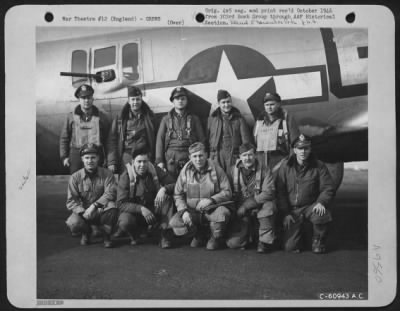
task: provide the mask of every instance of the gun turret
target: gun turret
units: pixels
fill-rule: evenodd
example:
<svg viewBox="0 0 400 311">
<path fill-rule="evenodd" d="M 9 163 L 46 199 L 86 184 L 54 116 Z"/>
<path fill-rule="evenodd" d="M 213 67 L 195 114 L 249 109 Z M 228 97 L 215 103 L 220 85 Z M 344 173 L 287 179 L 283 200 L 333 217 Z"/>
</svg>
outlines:
<svg viewBox="0 0 400 311">
<path fill-rule="evenodd" d="M 60 72 L 61 77 L 62 76 L 81 77 L 82 77 L 94 79 L 97 83 L 113 81 L 116 77 L 115 73 L 113 69 L 109 69 L 109 70 L 100 71 L 95 74 L 84 73 L 64 72 Z"/>
</svg>

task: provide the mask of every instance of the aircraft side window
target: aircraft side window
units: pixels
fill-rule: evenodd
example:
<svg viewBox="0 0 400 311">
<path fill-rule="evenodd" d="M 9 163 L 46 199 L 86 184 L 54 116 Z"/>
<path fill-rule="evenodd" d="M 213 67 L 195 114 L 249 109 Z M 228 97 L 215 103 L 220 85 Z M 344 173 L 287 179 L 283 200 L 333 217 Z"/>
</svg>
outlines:
<svg viewBox="0 0 400 311">
<path fill-rule="evenodd" d="M 135 81 L 139 79 L 139 53 L 138 44 L 136 43 L 130 43 L 125 45 L 124 45 L 122 49 L 122 73 L 124 78 L 133 81 Z"/>
<path fill-rule="evenodd" d="M 112 47 L 109 47 L 98 49 L 94 51 L 94 68 L 106 67 L 107 66 L 114 65 L 116 62 L 116 47 L 114 46 L 110 46 Z"/>
<path fill-rule="evenodd" d="M 88 66 L 87 63 L 88 55 L 86 51 L 82 50 L 76 50 L 72 52 L 71 71 L 71 72 L 80 73 L 88 73 L 87 70 Z M 85 83 L 88 83 L 88 78 L 86 77 L 74 77 L 73 75 L 72 80 L 72 86 L 76 88 Z"/>
</svg>

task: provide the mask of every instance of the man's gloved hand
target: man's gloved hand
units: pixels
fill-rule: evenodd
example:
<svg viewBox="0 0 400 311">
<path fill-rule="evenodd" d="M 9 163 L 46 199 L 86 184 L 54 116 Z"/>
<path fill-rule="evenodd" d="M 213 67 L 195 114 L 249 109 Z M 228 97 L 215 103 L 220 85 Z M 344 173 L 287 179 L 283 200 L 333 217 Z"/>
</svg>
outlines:
<svg viewBox="0 0 400 311">
<path fill-rule="evenodd" d="M 166 168 L 164 163 L 161 162 L 157 164 L 158 167 L 162 169 L 162 170 L 166 172 Z"/>
<path fill-rule="evenodd" d="M 168 196 L 166 193 L 166 189 L 165 187 L 161 187 L 156 196 L 154 203 L 156 209 L 156 213 L 159 213 L 160 211 L 160 210 L 165 202 L 167 200 Z"/>
<path fill-rule="evenodd" d="M 190 159 L 182 160 L 182 159 L 178 161 L 178 165 L 177 167 L 179 171 L 182 169 L 189 160 Z"/>
<path fill-rule="evenodd" d="M 185 225 L 190 226 L 192 226 L 193 225 L 191 217 L 189 213 L 190 212 L 185 211 L 182 216 L 182 219 Z"/>
<path fill-rule="evenodd" d="M 147 223 L 147 224 L 151 225 L 155 224 L 157 220 L 156 219 L 155 215 L 147 208 L 143 206 L 141 206 L 141 212 Z"/>
<path fill-rule="evenodd" d="M 288 230 L 289 229 L 291 224 L 294 223 L 295 223 L 295 221 L 292 215 L 290 214 L 289 214 L 285 216 L 283 220 L 283 225 L 284 229 Z"/>
<path fill-rule="evenodd" d="M 240 217 L 240 218 L 245 216 L 246 212 L 246 210 L 242 204 L 237 211 L 237 216 Z"/>
<path fill-rule="evenodd" d="M 108 168 L 112 173 L 115 173 L 116 171 L 116 165 L 109 165 Z"/>
<path fill-rule="evenodd" d="M 246 199 L 241 205 L 242 206 L 247 210 L 250 210 L 257 207 L 258 205 L 254 198 L 252 197 L 250 197 Z"/>
<path fill-rule="evenodd" d="M 93 204 L 91 204 L 85 211 L 82 216 L 86 219 L 89 220 L 94 219 L 98 212 L 96 206 Z"/>
<path fill-rule="evenodd" d="M 69 158 L 65 158 L 63 162 L 63 166 L 65 167 L 69 167 L 70 165 L 70 163 Z"/>
<path fill-rule="evenodd" d="M 237 212 L 238 217 L 243 217 L 249 211 L 250 211 L 258 206 L 258 205 L 254 198 L 252 197 L 250 197 L 243 201 L 242 203 L 238 209 Z"/>
<path fill-rule="evenodd" d="M 204 198 L 206 199 L 201 199 L 198 203 L 196 207 L 196 210 L 200 212 L 202 212 L 206 210 L 206 206 L 207 207 L 212 204 L 213 204 L 213 200 L 212 200 L 208 198 Z"/>
<path fill-rule="evenodd" d="M 318 203 L 312 208 L 313 212 L 319 216 L 323 216 L 326 212 L 326 208 L 320 203 Z"/>
</svg>

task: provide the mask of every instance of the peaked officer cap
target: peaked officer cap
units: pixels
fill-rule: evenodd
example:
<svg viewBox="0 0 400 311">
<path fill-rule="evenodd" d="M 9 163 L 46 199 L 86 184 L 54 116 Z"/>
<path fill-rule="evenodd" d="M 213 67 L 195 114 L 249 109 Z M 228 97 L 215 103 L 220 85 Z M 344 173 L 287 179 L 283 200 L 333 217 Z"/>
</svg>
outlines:
<svg viewBox="0 0 400 311">
<path fill-rule="evenodd" d="M 224 90 L 218 90 L 217 97 L 218 103 L 221 99 L 225 99 L 232 96 L 230 94 L 228 91 Z"/>
<path fill-rule="evenodd" d="M 84 84 L 83 84 L 76 89 L 75 94 L 74 94 L 76 98 L 79 98 L 88 96 L 92 96 L 94 94 L 94 90 L 90 85 Z"/>
<path fill-rule="evenodd" d="M 266 93 L 264 97 L 264 103 L 268 101 L 272 101 L 281 102 L 281 98 L 279 94 L 275 93 Z"/>
<path fill-rule="evenodd" d="M 170 100 L 172 102 L 174 98 L 181 96 L 187 96 L 188 94 L 187 95 L 187 90 L 183 87 L 177 87 L 173 89 L 171 93 Z"/>
<path fill-rule="evenodd" d="M 128 97 L 131 97 L 142 96 L 142 92 L 141 89 L 135 86 L 132 86 L 128 87 Z"/>
<path fill-rule="evenodd" d="M 83 145 L 80 150 L 80 156 L 83 156 L 87 154 L 94 154 L 92 153 L 99 154 L 100 152 L 99 148 L 96 144 L 90 143 Z"/>
<path fill-rule="evenodd" d="M 292 146 L 294 148 L 302 148 L 306 147 L 311 146 L 311 138 L 303 134 L 300 134 L 293 143 Z"/>
</svg>

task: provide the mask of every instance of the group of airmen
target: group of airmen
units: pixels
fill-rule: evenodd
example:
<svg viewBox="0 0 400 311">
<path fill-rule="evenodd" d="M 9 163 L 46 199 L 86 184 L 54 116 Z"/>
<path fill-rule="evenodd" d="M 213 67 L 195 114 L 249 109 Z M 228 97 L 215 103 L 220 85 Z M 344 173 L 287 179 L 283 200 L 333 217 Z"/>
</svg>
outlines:
<svg viewBox="0 0 400 311">
<path fill-rule="evenodd" d="M 73 235 L 80 236 L 81 245 L 88 245 L 94 236 L 103 237 L 105 248 L 113 247 L 113 240 L 123 236 L 129 237 L 131 246 L 140 243 L 143 236 L 149 232 L 160 234 L 160 247 L 164 249 L 171 248 L 175 239 L 180 236 L 192 236 L 190 246 L 214 250 L 225 247 L 245 249 L 256 243 L 257 253 L 268 253 L 282 246 L 287 251 L 300 252 L 309 241 L 303 241 L 304 224 L 312 223 L 312 251 L 318 254 L 325 253 L 328 226 L 332 219 L 329 207 L 335 195 L 335 187 L 326 166 L 316 158 L 311 149 L 311 139 L 300 132 L 293 117 L 281 105 L 281 97 L 275 93 L 267 93 L 264 97 L 264 112 L 257 117 L 252 134 L 239 110 L 233 106 L 231 94 L 225 90 L 217 90 L 218 108 L 209 115 L 206 133 L 198 116 L 191 112 L 189 92 L 182 86 L 172 90 L 170 97 L 173 107 L 162 119 L 157 132 L 154 121 L 154 114 L 142 97 L 142 91 L 136 86 L 127 87 L 128 101 L 110 124 L 106 115 L 94 105 L 94 89 L 89 85 L 83 84 L 74 92 L 80 103 L 67 117 L 60 136 L 60 155 L 64 166 L 69 167 L 71 175 L 68 186 L 67 208 L 72 212 L 66 222 Z"/>
</svg>

